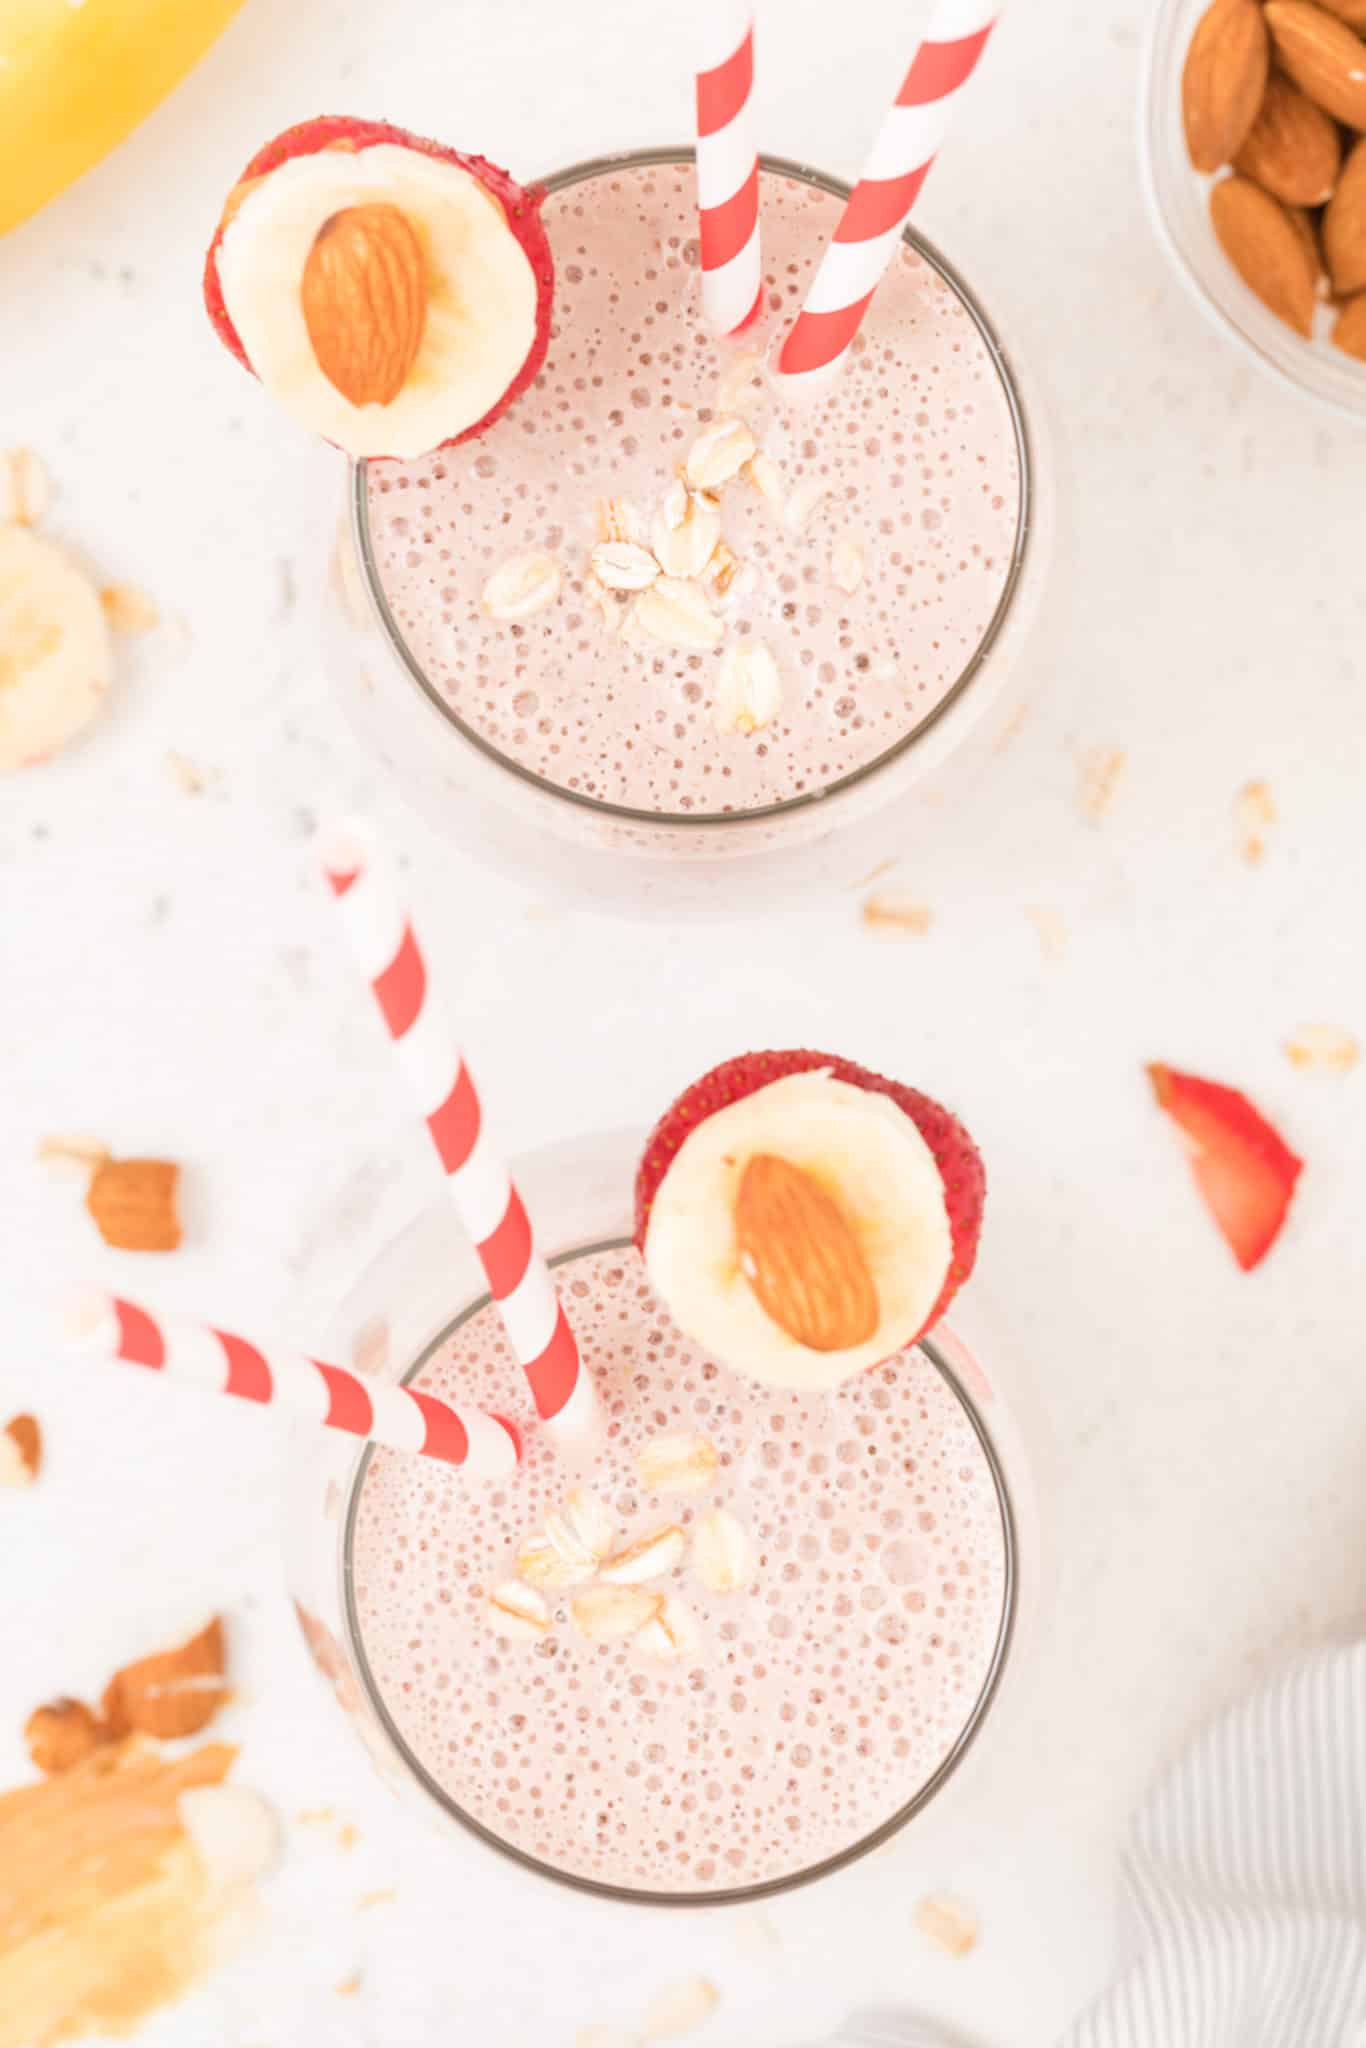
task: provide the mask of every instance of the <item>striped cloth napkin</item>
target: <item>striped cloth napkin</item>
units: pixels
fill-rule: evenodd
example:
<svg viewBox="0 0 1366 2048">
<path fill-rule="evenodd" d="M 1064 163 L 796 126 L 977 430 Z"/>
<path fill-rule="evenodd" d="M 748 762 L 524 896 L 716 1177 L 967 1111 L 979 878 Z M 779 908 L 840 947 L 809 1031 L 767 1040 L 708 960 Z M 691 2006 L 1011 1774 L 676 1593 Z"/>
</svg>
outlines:
<svg viewBox="0 0 1366 2048">
<path fill-rule="evenodd" d="M 1116 1983 L 1064 2036 L 1058 2048 L 1366 2048 L 1366 1644 L 1321 1646 L 1280 1671 L 1205 1733 L 1150 1797 L 1134 1823 L 1122 1873 L 1130 1959 Z M 836 2038 L 842 2048 L 967 2048 L 951 2033 L 909 2014 L 856 2014 Z"/>
</svg>

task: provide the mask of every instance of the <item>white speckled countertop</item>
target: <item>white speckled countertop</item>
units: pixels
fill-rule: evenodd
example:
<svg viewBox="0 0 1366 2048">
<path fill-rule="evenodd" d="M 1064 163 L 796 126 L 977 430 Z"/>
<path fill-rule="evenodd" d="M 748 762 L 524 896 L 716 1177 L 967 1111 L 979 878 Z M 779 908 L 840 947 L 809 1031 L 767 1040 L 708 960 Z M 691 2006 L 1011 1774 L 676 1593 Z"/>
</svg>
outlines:
<svg viewBox="0 0 1366 2048">
<path fill-rule="evenodd" d="M 0 1416 L 31 1406 L 46 1423 L 50 1459 L 40 1488 L 0 1498 L 0 1784 L 25 1770 L 18 1726 L 43 1695 L 84 1690 L 190 1610 L 218 1604 L 233 1618 L 243 1775 L 292 1815 L 329 1806 L 359 1839 L 295 1823 L 264 1941 L 190 2005 L 146 2029 L 148 2048 L 479 2042 L 481 2048 L 568 2048 L 586 2021 L 628 2021 L 664 1981 L 702 1971 L 722 1992 L 708 2048 L 791 2048 L 860 2002 L 918 2002 L 990 2048 L 1044 2044 L 1110 1968 L 1115 1844 L 1135 1794 L 1192 1724 L 1284 1645 L 1356 1618 L 1366 1603 L 1366 1514 L 1362 1494 L 1366 1080 L 1294 1072 L 1280 1041 L 1313 1018 L 1366 1034 L 1360 895 L 1360 709 L 1366 682 L 1366 586 L 1360 574 L 1361 438 L 1260 379 L 1212 335 L 1167 268 L 1143 218 L 1132 134 L 1143 8 L 1041 1 L 1010 16 L 920 214 L 1007 329 L 1024 318 L 1054 396 L 1078 508 L 1062 671 L 1006 754 L 905 856 L 893 881 L 934 911 L 926 938 L 880 942 L 862 929 L 857 892 L 713 929 L 608 920 L 488 878 L 379 789 L 320 672 L 316 616 L 337 466 L 282 423 L 212 341 L 197 304 L 199 254 L 222 194 L 261 137 L 315 110 L 373 111 L 492 154 L 525 176 L 605 147 L 681 137 L 687 125 L 685 9 L 643 0 L 586 3 L 252 0 L 190 80 L 101 170 L 0 246 L 0 442 L 38 447 L 61 487 L 52 529 L 190 624 L 187 652 L 161 634 L 125 646 L 115 707 L 83 746 L 5 787 L 0 805 Z M 48 1340 L 48 1303 L 68 1280 L 101 1276 L 302 1341 L 363 1259 L 431 1189 L 428 1164 L 328 925 L 304 847 L 319 808 L 370 803 L 403 850 L 432 946 L 463 993 L 469 1041 L 510 1146 L 646 1118 L 703 1066 L 747 1043 L 814 1041 L 915 1078 L 962 1109 L 988 1154 L 994 1187 L 982 1283 L 1039 1377 L 1055 1444 L 1045 1483 L 1057 1578 L 1051 1630 L 1033 1646 L 1030 1695 L 956 1802 L 847 1875 L 751 1914 L 660 1916 L 563 1895 L 392 1810 L 306 1668 L 277 1570 L 278 1442 L 260 1419 L 61 1362 Z M 1204 1218 L 1141 1078 L 1154 1056 L 1245 1086 L 1310 1162 L 1288 1230 L 1263 1271 L 1241 1277 Z M 818 0 L 772 0 L 760 59 L 763 143 L 850 174 L 910 40 L 894 0 L 849 0 L 836 67 Z M 84 1131 L 187 1164 L 189 1244 L 154 1269 L 100 1247 L 73 1192 L 32 1165 L 41 1134 Z M 908 1932 L 913 1899 L 947 1887 L 981 1912 L 978 1950 L 950 1964 Z M 1231 799 L 1248 777 L 1268 780 L 1280 814 L 1262 867 L 1236 859 Z M 1125 751 L 1117 801 L 1098 825 L 1079 815 L 1078 756 L 1098 745 Z M 534 998 L 548 969 L 583 991 L 544 1037 Z M 1028 908 L 1059 913 L 1067 944 L 1044 958 Z M 210 776 L 192 797 L 166 771 L 172 749 Z"/>
</svg>

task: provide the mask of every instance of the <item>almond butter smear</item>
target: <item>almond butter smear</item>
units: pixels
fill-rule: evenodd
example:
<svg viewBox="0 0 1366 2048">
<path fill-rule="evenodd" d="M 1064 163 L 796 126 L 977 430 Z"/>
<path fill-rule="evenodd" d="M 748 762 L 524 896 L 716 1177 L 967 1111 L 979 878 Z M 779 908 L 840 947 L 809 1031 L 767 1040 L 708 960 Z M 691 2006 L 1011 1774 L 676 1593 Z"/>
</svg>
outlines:
<svg viewBox="0 0 1366 2048">
<path fill-rule="evenodd" d="M 182 1791 L 223 1782 L 237 1754 L 229 1745 L 211 1744 L 172 1762 L 135 1739 L 106 1747 L 59 1776 L 0 1795 L 0 2048 L 49 2048 L 92 2032 L 128 2033 L 161 2006 L 181 1997 L 223 1958 L 252 1903 L 250 1890 L 216 1888 L 181 1823 L 177 1804 Z"/>
</svg>

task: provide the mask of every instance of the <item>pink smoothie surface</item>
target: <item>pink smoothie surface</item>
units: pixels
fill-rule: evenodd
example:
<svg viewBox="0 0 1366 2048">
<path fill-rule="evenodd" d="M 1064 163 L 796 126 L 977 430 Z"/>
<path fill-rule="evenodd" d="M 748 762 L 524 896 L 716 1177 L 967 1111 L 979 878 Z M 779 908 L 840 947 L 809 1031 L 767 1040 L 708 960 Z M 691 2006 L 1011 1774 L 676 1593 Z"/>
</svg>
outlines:
<svg viewBox="0 0 1366 2048">
<path fill-rule="evenodd" d="M 778 400 L 764 365 L 798 307 L 841 208 L 836 198 L 799 180 L 766 172 L 761 196 L 768 311 L 750 335 L 719 345 L 701 321 L 694 188 L 689 166 L 611 168 L 548 197 L 544 215 L 558 270 L 553 339 L 536 384 L 485 437 L 417 461 L 374 463 L 368 473 L 369 517 L 380 581 L 399 632 L 437 695 L 479 739 L 517 766 L 581 797 L 652 814 L 695 816 L 747 811 L 819 793 L 897 747 L 939 708 L 977 652 L 1001 608 L 1022 523 L 1021 473 L 1015 419 L 995 361 L 963 299 L 920 254 L 899 248 L 841 378 L 819 403 Z M 778 472 L 780 503 L 740 478 L 719 491 L 725 538 L 749 588 L 726 609 L 726 646 L 753 637 L 777 659 L 784 691 L 778 717 L 752 735 L 719 729 L 714 713 L 722 651 L 625 643 L 584 586 L 598 499 L 620 498 L 649 518 L 701 429 L 724 412 L 743 418 Z M 549 553 L 564 576 L 557 602 L 521 622 L 497 622 L 482 609 L 479 595 L 492 572 L 526 551 Z M 841 589 L 831 566 L 854 549 L 862 566 L 856 589 Z"/>
<path fill-rule="evenodd" d="M 382 1450 L 372 1455 L 355 1510 L 351 1554 L 357 1634 L 376 1689 L 407 1751 L 449 1802 L 504 1843 L 561 1873 L 630 1890 L 697 1895 L 761 1884 L 803 1872 L 863 1841 L 916 1796 L 950 1755 L 984 1697 L 1006 1620 L 1007 1572 L 1001 1504 L 985 1450 L 958 1395 L 923 1352 L 908 1352 L 830 1395 L 807 1397 L 748 1384 L 696 1352 L 658 1305 L 632 1248 L 586 1252 L 562 1270 L 566 1301 L 607 1416 L 603 1437 L 572 1470 L 544 1431 L 530 1435 L 527 1460 L 513 1483 L 477 1489 L 442 1468 Z M 517 1550 L 573 1485 L 587 1485 L 611 1511 L 620 1547 L 672 1522 L 687 1534 L 711 1507 L 726 1507 L 747 1533 L 754 1569 L 744 1591 L 708 1593 L 691 1556 L 652 1588 L 683 1600 L 697 1624 L 697 1645 L 677 1662 L 656 1662 L 631 1640 L 587 1642 L 569 1616 L 573 1592 L 551 1592 L 552 1626 L 537 1642 L 504 1642 L 489 1625 L 488 1592 L 513 1574 Z M 462 1324 L 423 1367 L 416 1383 L 437 1394 L 524 1413 L 527 1397 L 490 1309 Z M 636 1454 L 661 1433 L 704 1435 L 719 1454 L 714 1486 L 700 1495 L 652 1494 L 638 1482 Z"/>
</svg>

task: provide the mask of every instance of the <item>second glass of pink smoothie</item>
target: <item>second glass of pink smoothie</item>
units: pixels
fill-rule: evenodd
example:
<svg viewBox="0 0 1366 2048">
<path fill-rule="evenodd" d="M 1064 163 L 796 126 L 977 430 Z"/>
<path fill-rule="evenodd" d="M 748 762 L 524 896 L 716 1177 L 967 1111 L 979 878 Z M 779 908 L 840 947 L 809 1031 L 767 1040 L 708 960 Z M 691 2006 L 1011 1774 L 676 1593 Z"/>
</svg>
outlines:
<svg viewBox="0 0 1366 2048">
<path fill-rule="evenodd" d="M 553 335 L 544 369 L 520 403 L 478 440 L 415 461 L 356 463 L 338 565 L 337 648 L 369 741 L 439 824 L 496 864 L 637 911 L 658 905 L 750 908 L 759 892 L 851 878 L 904 837 L 918 802 L 941 800 L 944 771 L 1001 738 L 1007 683 L 1025 686 L 1053 517 L 1052 467 L 1040 452 L 1038 411 L 973 292 L 926 240 L 908 229 L 840 376 L 818 401 L 788 402 L 776 392 L 768 361 L 804 295 L 841 208 L 844 188 L 798 165 L 765 158 L 761 186 L 766 306 L 752 331 L 718 343 L 701 316 L 691 153 L 662 149 L 578 166 L 550 180 L 544 214 L 557 274 Z M 626 592 L 603 592 L 590 572 L 591 549 L 615 516 L 648 548 L 666 495 L 701 437 L 727 419 L 743 422 L 757 454 L 714 495 L 729 571 L 714 644 L 671 643 L 626 629 Z M 727 649 L 764 650 L 779 697 L 755 728 L 727 702 L 720 666 Z M 553 565 L 555 599 L 520 618 L 490 614 L 489 580 L 528 557 Z"/>
<path fill-rule="evenodd" d="M 596 1894 L 666 1905 L 736 1903 L 824 1876 L 876 1846 L 942 1794 L 1001 1707 L 1022 1611 L 1032 1603 L 1037 1562 L 1028 1468 L 1009 1371 L 973 1300 L 955 1304 L 950 1326 L 829 1395 L 774 1391 L 721 1367 L 681 1334 L 654 1294 L 631 1238 L 625 1198 L 639 1143 L 621 1135 L 571 1142 L 518 1163 L 517 1180 L 537 1218 L 602 1407 L 603 1430 L 581 1453 L 536 1432 L 514 1477 L 481 1488 L 448 1469 L 380 1450 L 356 1454 L 322 1431 L 301 1438 L 291 1488 L 289 1579 L 314 1659 L 385 1777 L 457 1840 L 479 1839 L 534 1871 Z M 516 1414 L 527 1397 L 477 1269 L 443 1204 L 420 1216 L 357 1283 L 335 1330 L 337 1356 L 387 1377 Z M 658 1661 L 621 1636 L 589 1641 L 569 1617 L 575 1589 L 546 1588 L 551 1624 L 526 1642 L 490 1626 L 490 1603 L 523 1543 L 575 1491 L 600 1503 L 617 1546 L 675 1525 L 690 1553 L 669 1574 L 691 1631 L 683 1651 Z M 704 1522 L 720 1509 L 743 1538 L 742 1585 L 709 1583 L 700 1548 Z M 711 1464 L 699 1490 L 678 1490 L 649 1460 L 682 1438 L 707 1445 Z"/>
</svg>

